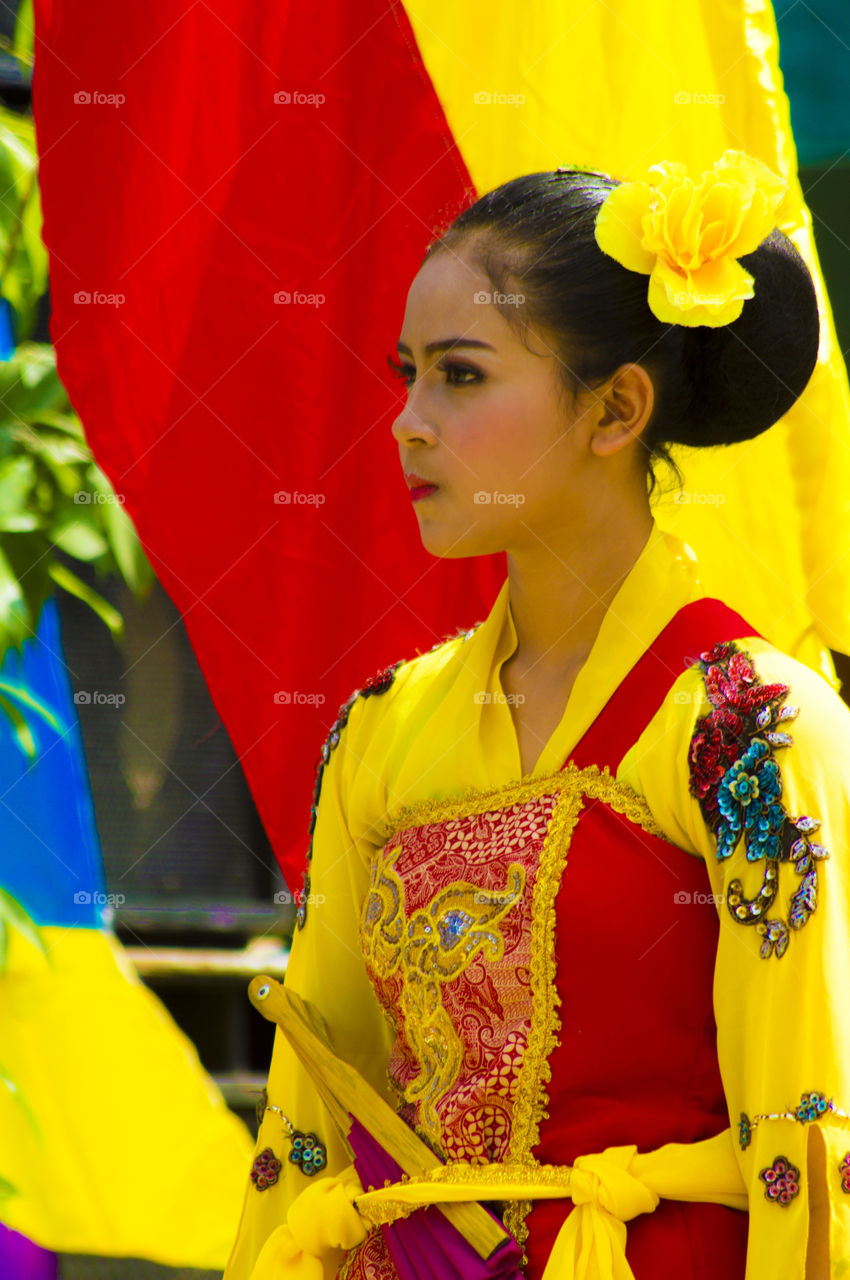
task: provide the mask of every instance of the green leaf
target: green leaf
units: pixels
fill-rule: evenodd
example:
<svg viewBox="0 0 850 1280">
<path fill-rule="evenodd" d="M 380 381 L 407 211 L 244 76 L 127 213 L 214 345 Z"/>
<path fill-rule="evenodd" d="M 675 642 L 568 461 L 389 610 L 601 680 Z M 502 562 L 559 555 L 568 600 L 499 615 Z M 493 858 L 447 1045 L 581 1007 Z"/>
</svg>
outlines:
<svg viewBox="0 0 850 1280">
<path fill-rule="evenodd" d="M 35 698 L 31 691 L 25 687 L 11 684 L 5 680 L 0 680 L 0 692 L 21 703 L 36 713 L 58 733 L 63 732 L 63 724 L 49 706 Z"/>
<path fill-rule="evenodd" d="M 58 562 L 52 562 L 49 567 L 49 573 L 54 582 L 87 604 L 102 620 L 109 628 L 115 639 L 120 639 L 123 633 L 123 620 L 120 614 L 105 600 L 64 565 Z"/>
<path fill-rule="evenodd" d="M 116 503 L 107 503 L 100 509 L 105 530 L 114 559 L 126 582 L 133 592 L 138 595 L 149 589 L 154 580 L 154 573 L 141 545 L 132 522 L 123 505 Z"/>
<path fill-rule="evenodd" d="M 37 752 L 36 744 L 32 732 L 20 710 L 8 699 L 0 693 L 0 708 L 12 722 L 13 734 L 24 754 L 31 760 L 36 756 Z"/>
<path fill-rule="evenodd" d="M 0 546 L 0 624 L 12 639 L 16 643 L 33 634 L 28 607 L 20 583 L 14 573 L 8 558 Z"/>
<path fill-rule="evenodd" d="M 15 928 L 48 959 L 48 953 L 39 927 L 32 918 L 18 902 L 6 891 L 0 888 L 0 914 L 7 924 Z"/>
<path fill-rule="evenodd" d="M 21 508 L 26 506 L 34 482 L 35 474 L 33 460 L 27 455 L 6 458 L 0 461 L 0 514 L 19 512 Z"/>
<path fill-rule="evenodd" d="M 60 549 L 79 560 L 90 561 L 104 554 L 108 549 L 108 544 L 94 526 L 96 516 L 90 515 L 84 504 L 80 504 L 85 514 L 75 514 L 67 517 L 48 530 L 48 536 Z"/>
</svg>

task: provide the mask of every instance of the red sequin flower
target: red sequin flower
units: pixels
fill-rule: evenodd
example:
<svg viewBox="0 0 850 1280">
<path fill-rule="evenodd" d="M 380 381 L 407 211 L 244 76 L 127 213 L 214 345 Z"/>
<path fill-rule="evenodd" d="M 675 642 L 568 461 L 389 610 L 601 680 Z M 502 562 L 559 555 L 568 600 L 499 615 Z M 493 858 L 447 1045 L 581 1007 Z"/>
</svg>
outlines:
<svg viewBox="0 0 850 1280">
<path fill-rule="evenodd" d="M 766 1184 L 766 1198 L 786 1207 L 799 1193 L 800 1171 L 783 1156 L 777 1156 L 771 1165 L 760 1171 L 759 1176 Z"/>
<path fill-rule="evenodd" d="M 838 1168 L 841 1175 L 842 1183 L 842 1190 L 846 1193 L 850 1194 L 850 1151 L 848 1151 L 839 1164 Z"/>
<path fill-rule="evenodd" d="M 264 1190 L 278 1182 L 278 1177 L 282 1162 L 276 1158 L 271 1148 L 265 1148 L 254 1160 L 250 1175 L 251 1180 L 259 1191 Z"/>
</svg>

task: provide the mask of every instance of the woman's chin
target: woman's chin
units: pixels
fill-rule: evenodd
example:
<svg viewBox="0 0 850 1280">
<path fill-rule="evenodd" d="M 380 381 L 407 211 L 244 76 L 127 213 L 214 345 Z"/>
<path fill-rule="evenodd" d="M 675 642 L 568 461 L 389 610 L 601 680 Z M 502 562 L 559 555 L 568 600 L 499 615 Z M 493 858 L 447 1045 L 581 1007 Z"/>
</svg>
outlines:
<svg viewBox="0 0 850 1280">
<path fill-rule="evenodd" d="M 492 554 L 502 548 L 486 545 L 484 540 L 469 533 L 465 537 L 462 531 L 451 532 L 426 527 L 419 529 L 423 548 L 434 557 L 444 559 L 461 559 Z"/>
</svg>

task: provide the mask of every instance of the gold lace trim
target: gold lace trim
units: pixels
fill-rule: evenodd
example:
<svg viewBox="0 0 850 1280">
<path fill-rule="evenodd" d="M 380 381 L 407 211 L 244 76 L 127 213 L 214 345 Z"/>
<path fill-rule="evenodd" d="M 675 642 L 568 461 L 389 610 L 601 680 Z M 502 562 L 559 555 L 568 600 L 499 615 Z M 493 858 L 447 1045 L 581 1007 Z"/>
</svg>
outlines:
<svg viewBox="0 0 850 1280">
<path fill-rule="evenodd" d="M 546 1117 L 548 1100 L 547 1085 L 551 1079 L 550 1056 L 557 1045 L 561 1024 L 557 1009 L 560 1003 L 555 986 L 556 968 L 554 945 L 556 922 L 555 902 L 565 868 L 573 830 L 583 805 L 582 785 L 587 779 L 575 775 L 591 771 L 563 771 L 569 783 L 562 788 L 548 826 L 533 890 L 530 948 L 531 953 L 532 1015 L 528 1043 L 520 1066 L 509 1147 L 509 1160 L 516 1165 L 536 1166 L 531 1152 L 540 1139 L 540 1122 Z M 505 1211 L 505 1225 L 523 1248 L 528 1238 L 527 1216 L 533 1206 L 530 1200 L 511 1201 Z M 598 768 L 593 766 L 595 788 L 601 787 L 602 781 Z"/>
<path fill-rule="evenodd" d="M 665 839 L 665 835 L 656 822 L 646 801 L 627 784 L 618 782 L 611 774 L 608 766 L 589 765 L 583 769 L 568 763 L 564 768 L 553 774 L 538 778 L 528 774 L 519 781 L 494 788 L 469 788 L 458 795 L 441 800 L 428 798 L 416 802 L 410 806 L 399 806 L 391 811 L 382 827 L 382 840 L 387 841 L 404 829 L 505 808 L 543 796 L 578 788 L 591 798 L 601 800 L 648 832 Z"/>
</svg>

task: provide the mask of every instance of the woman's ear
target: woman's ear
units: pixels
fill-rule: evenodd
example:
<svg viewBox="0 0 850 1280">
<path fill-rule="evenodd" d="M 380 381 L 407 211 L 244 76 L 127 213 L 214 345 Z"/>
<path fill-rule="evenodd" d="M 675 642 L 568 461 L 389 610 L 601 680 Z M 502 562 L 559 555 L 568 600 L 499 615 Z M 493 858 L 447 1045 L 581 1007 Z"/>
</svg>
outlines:
<svg viewBox="0 0 850 1280">
<path fill-rule="evenodd" d="M 644 367 L 638 364 L 630 363 L 621 366 L 616 372 L 596 393 L 597 398 L 593 411 L 594 419 L 590 442 L 591 451 L 601 457 L 614 454 L 640 436 L 647 426 L 654 403 L 654 387 L 650 376 Z"/>
</svg>

